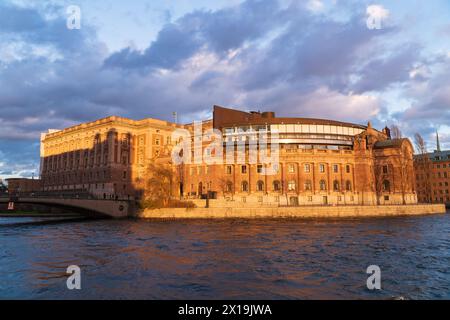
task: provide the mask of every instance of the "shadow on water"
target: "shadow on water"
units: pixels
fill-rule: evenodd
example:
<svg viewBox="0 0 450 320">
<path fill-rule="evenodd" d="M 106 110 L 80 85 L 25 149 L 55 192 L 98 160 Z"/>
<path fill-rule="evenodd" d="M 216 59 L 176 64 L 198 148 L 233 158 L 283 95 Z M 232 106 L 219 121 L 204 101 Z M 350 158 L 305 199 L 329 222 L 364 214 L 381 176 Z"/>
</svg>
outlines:
<svg viewBox="0 0 450 320">
<path fill-rule="evenodd" d="M 15 218 L 17 217 L 6 218 L 6 220 L 10 219 L 14 219 L 16 221 L 9 223 L 5 223 L 0 218 L 0 229 L 4 229 L 29 227 L 49 225 L 69 224 L 70 223 L 84 222 L 104 220 L 110 220 L 107 218 L 95 218 L 83 216 L 79 215 L 81 216 L 75 217 L 58 217 L 52 218 L 44 217 L 46 218 L 33 217 L 30 221 L 30 217 L 25 217 Z M 17 221 L 19 220 L 26 220 L 24 221 Z"/>
</svg>

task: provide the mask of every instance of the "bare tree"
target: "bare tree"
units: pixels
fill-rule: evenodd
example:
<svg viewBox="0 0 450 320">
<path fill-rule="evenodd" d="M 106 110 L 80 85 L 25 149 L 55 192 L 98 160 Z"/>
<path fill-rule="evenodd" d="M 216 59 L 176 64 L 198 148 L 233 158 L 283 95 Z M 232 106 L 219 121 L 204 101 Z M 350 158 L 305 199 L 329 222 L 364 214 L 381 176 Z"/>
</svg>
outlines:
<svg viewBox="0 0 450 320">
<path fill-rule="evenodd" d="M 375 179 L 375 188 L 377 200 L 377 205 L 381 205 L 381 197 L 384 191 L 384 182 L 388 177 L 388 170 L 385 169 L 385 167 L 390 167 L 386 164 L 379 164 L 374 167 Z"/>
<path fill-rule="evenodd" d="M 430 204 L 432 197 L 431 184 L 430 177 L 431 161 L 428 155 L 426 142 L 420 134 L 416 132 L 415 137 L 415 143 L 417 152 L 416 161 L 415 161 L 417 172 L 421 174 L 420 180 L 424 182 L 418 187 L 423 187 L 425 192 L 426 202 Z"/>
<path fill-rule="evenodd" d="M 402 202 L 405 206 L 406 202 L 406 191 L 411 185 L 413 181 L 413 168 L 412 151 L 414 150 L 409 150 L 408 145 L 402 141 L 400 145 L 399 152 L 396 158 L 397 167 L 399 171 L 400 185 L 402 196 Z"/>
<path fill-rule="evenodd" d="M 401 139 L 402 137 L 402 133 L 400 129 L 397 125 L 392 125 L 391 130 L 391 135 L 392 139 Z"/>
<path fill-rule="evenodd" d="M 172 194 L 173 186 L 175 182 L 175 175 L 173 170 L 169 164 L 156 164 L 155 162 L 151 162 L 147 167 L 146 174 L 144 180 L 144 207 L 166 207 L 169 203 L 172 198 Z"/>
<path fill-rule="evenodd" d="M 225 194 L 227 191 L 227 180 L 225 178 L 221 177 L 218 182 L 220 189 L 222 192 L 223 197 L 225 198 Z"/>
</svg>

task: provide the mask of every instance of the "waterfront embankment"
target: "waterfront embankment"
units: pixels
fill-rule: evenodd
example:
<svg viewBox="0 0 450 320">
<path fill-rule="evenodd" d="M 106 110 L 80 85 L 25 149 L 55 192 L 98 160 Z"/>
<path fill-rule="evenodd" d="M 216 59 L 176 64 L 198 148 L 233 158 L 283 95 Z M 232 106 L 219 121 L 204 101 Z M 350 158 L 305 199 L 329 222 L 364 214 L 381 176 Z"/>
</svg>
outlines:
<svg viewBox="0 0 450 320">
<path fill-rule="evenodd" d="M 437 214 L 443 214 L 447 211 L 443 204 L 419 204 L 417 205 L 397 205 L 375 206 L 312 206 L 290 207 L 227 207 L 205 208 L 173 208 L 147 209 L 140 212 L 139 217 L 143 218 L 166 219 L 213 219 L 236 218 L 250 219 L 253 218 L 350 218 L 373 217 L 406 216 L 411 216 Z"/>
</svg>

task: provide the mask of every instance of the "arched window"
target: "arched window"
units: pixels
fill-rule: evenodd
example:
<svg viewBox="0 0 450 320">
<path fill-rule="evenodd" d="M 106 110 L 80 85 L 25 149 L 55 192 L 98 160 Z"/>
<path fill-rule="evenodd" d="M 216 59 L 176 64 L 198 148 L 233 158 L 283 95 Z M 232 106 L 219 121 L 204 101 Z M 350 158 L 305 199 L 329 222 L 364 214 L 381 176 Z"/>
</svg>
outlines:
<svg viewBox="0 0 450 320">
<path fill-rule="evenodd" d="M 233 186 L 233 185 L 231 181 L 227 181 L 226 186 L 226 192 L 232 192 Z"/>
<path fill-rule="evenodd" d="M 346 183 L 346 190 L 348 191 L 352 191 L 352 185 L 351 181 L 347 180 Z"/>
<path fill-rule="evenodd" d="M 390 182 L 388 180 L 384 180 L 382 185 L 383 187 L 383 191 L 386 192 L 390 192 Z"/>
<path fill-rule="evenodd" d="M 243 181 L 241 184 L 241 190 L 244 192 L 248 192 L 248 183 L 247 181 Z"/>
<path fill-rule="evenodd" d="M 264 191 L 264 182 L 260 180 L 257 182 L 257 191 Z"/>
<path fill-rule="evenodd" d="M 273 191 L 280 191 L 281 187 L 280 184 L 281 183 L 277 180 L 273 182 Z"/>
<path fill-rule="evenodd" d="M 326 182 L 325 180 L 321 180 L 320 183 L 320 189 L 321 191 L 325 191 L 327 189 L 326 186 Z"/>
<path fill-rule="evenodd" d="M 306 180 L 304 184 L 304 189 L 307 191 L 311 191 L 312 189 L 312 184 L 310 180 Z"/>
<path fill-rule="evenodd" d="M 337 192 L 340 191 L 340 185 L 338 180 L 334 180 L 333 185 L 334 192 L 335 191 Z"/>
</svg>

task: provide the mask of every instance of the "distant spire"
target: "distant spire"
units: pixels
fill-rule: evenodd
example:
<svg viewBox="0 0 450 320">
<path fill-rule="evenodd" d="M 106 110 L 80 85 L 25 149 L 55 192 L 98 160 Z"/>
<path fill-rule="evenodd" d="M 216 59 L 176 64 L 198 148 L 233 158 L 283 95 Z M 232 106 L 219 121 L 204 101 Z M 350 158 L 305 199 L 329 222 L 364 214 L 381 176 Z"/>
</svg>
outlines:
<svg viewBox="0 0 450 320">
<path fill-rule="evenodd" d="M 440 143 L 439 138 L 438 131 L 436 131 L 436 138 L 437 152 L 441 152 Z"/>
</svg>

